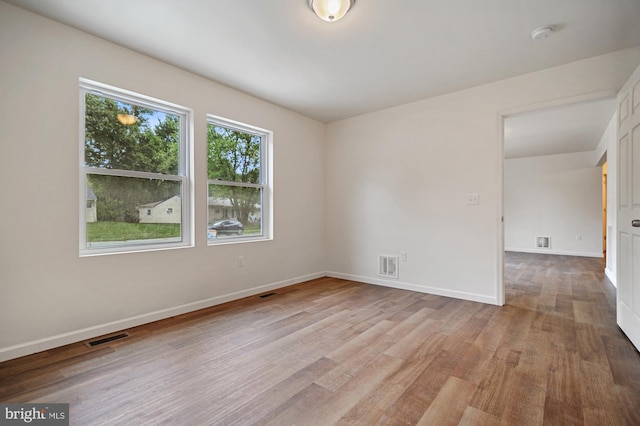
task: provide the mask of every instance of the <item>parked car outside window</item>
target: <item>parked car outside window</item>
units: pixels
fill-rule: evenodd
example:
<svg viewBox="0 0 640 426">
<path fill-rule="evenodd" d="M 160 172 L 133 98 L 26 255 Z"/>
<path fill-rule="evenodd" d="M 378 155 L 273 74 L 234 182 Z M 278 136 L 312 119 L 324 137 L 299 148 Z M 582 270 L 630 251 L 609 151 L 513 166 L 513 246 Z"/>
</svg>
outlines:
<svg viewBox="0 0 640 426">
<path fill-rule="evenodd" d="M 215 231 L 215 235 L 225 235 L 234 234 L 241 235 L 243 232 L 243 227 L 242 223 L 236 220 L 222 220 L 209 225 L 208 230 L 211 231 Z M 213 232 L 209 232 L 210 236 Z"/>
</svg>

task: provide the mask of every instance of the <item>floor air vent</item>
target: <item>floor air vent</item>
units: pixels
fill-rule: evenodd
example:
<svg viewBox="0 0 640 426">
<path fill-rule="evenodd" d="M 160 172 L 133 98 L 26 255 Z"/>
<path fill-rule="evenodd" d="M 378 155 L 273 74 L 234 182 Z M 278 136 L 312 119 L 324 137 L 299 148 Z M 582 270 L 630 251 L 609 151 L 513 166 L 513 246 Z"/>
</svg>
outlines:
<svg viewBox="0 0 640 426">
<path fill-rule="evenodd" d="M 125 332 L 126 333 L 121 333 L 101 338 L 94 340 L 88 341 L 84 343 L 87 347 L 93 347 L 108 343 L 113 341 L 122 339 L 130 336 L 129 335 L 129 334 Z"/>
<path fill-rule="evenodd" d="M 537 237 L 536 238 L 536 247 L 539 248 L 550 248 L 550 237 L 546 236 L 539 236 Z"/>
<path fill-rule="evenodd" d="M 266 298 L 277 294 L 276 292 L 272 292 L 264 294 L 257 296 L 261 298 Z"/>
<path fill-rule="evenodd" d="M 391 278 L 398 279 L 398 256 L 379 255 L 379 275 L 386 278 Z"/>
</svg>

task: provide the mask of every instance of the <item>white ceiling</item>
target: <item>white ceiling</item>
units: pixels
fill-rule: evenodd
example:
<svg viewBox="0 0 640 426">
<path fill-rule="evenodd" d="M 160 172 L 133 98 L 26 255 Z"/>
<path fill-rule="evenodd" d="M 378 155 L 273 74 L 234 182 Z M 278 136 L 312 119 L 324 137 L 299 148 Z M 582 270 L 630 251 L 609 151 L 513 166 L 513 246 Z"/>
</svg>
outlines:
<svg viewBox="0 0 640 426">
<path fill-rule="evenodd" d="M 507 159 L 514 158 L 592 151 L 596 148 L 604 132 L 616 109 L 616 99 L 604 99 L 567 106 L 553 108 L 505 119 L 505 137 L 504 154 Z"/>
<path fill-rule="evenodd" d="M 11 3 L 209 78 L 319 120 L 329 122 L 618 50 L 640 44 L 640 0 L 358 0 L 344 19 L 335 23 L 324 22 L 313 14 L 304 0 L 6 0 Z M 554 25 L 558 31 L 549 39 L 533 42 L 530 38 L 531 29 L 548 24 Z"/>
</svg>

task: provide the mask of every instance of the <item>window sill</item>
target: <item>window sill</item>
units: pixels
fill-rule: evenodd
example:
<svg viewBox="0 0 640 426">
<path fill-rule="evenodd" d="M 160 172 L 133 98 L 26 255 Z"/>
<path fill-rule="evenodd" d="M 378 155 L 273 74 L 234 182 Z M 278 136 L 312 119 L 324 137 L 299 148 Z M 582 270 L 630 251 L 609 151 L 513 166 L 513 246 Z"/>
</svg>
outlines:
<svg viewBox="0 0 640 426">
<path fill-rule="evenodd" d="M 207 245 L 210 246 L 229 245 L 233 244 L 252 243 L 266 241 L 272 241 L 274 237 L 260 236 L 253 237 L 251 236 L 247 236 L 245 237 L 239 237 L 219 239 L 207 239 Z"/>
<path fill-rule="evenodd" d="M 172 244 L 171 243 L 157 244 L 152 243 L 127 246 L 126 247 L 120 246 L 114 246 L 110 247 L 106 246 L 92 248 L 88 249 L 84 248 L 80 248 L 80 257 L 91 257 L 108 255 L 138 253 L 171 250 L 189 248 L 193 248 L 195 245 L 187 243 L 181 242 Z"/>
</svg>

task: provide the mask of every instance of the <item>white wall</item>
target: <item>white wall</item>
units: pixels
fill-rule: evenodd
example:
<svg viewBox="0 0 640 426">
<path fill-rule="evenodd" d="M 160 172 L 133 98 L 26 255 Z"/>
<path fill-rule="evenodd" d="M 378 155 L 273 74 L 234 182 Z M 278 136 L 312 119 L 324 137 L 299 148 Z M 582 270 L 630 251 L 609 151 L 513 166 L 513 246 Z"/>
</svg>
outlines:
<svg viewBox="0 0 640 426">
<path fill-rule="evenodd" d="M 506 251 L 545 253 L 597 257 L 602 257 L 602 168 L 594 165 L 592 161 L 593 152 L 576 153 L 509 159 L 505 160 L 504 173 L 504 205 L 505 247 Z M 547 249 L 536 249 L 535 236 L 551 236 L 551 247 Z"/>
<path fill-rule="evenodd" d="M 617 239 L 616 235 L 617 217 L 617 178 L 618 164 L 617 133 L 617 111 L 611 119 L 600 141 L 599 146 L 606 146 L 608 175 L 607 180 L 607 219 L 606 223 L 607 231 L 607 249 L 605 273 L 614 286 L 616 285 L 617 269 Z"/>
<path fill-rule="evenodd" d="M 328 126 L 326 166 L 328 203 L 326 208 L 327 264 L 331 275 L 352 278 L 363 281 L 494 303 L 501 303 L 501 241 L 502 163 L 501 116 L 569 99 L 575 100 L 597 92 L 616 92 L 640 62 L 640 49 L 636 48 L 577 62 L 333 123 Z M 399 280 L 381 280 L 377 275 L 377 254 L 396 254 L 407 251 L 407 262 L 400 262 Z M 466 206 L 467 193 L 479 193 L 480 205 Z"/>
<path fill-rule="evenodd" d="M 0 2 L 0 187 L 5 200 L 0 217 L 0 361 L 6 359 L 273 288 L 324 274 L 324 153 L 325 125 L 310 119 L 97 38 Z M 79 138 L 79 77 L 90 79 L 193 108 L 195 125 L 195 248 L 80 258 L 78 250 Z M 207 247 L 206 123 L 207 112 L 274 131 L 274 241 Z M 245 268 L 236 267 L 238 255 L 244 255 Z"/>
</svg>

